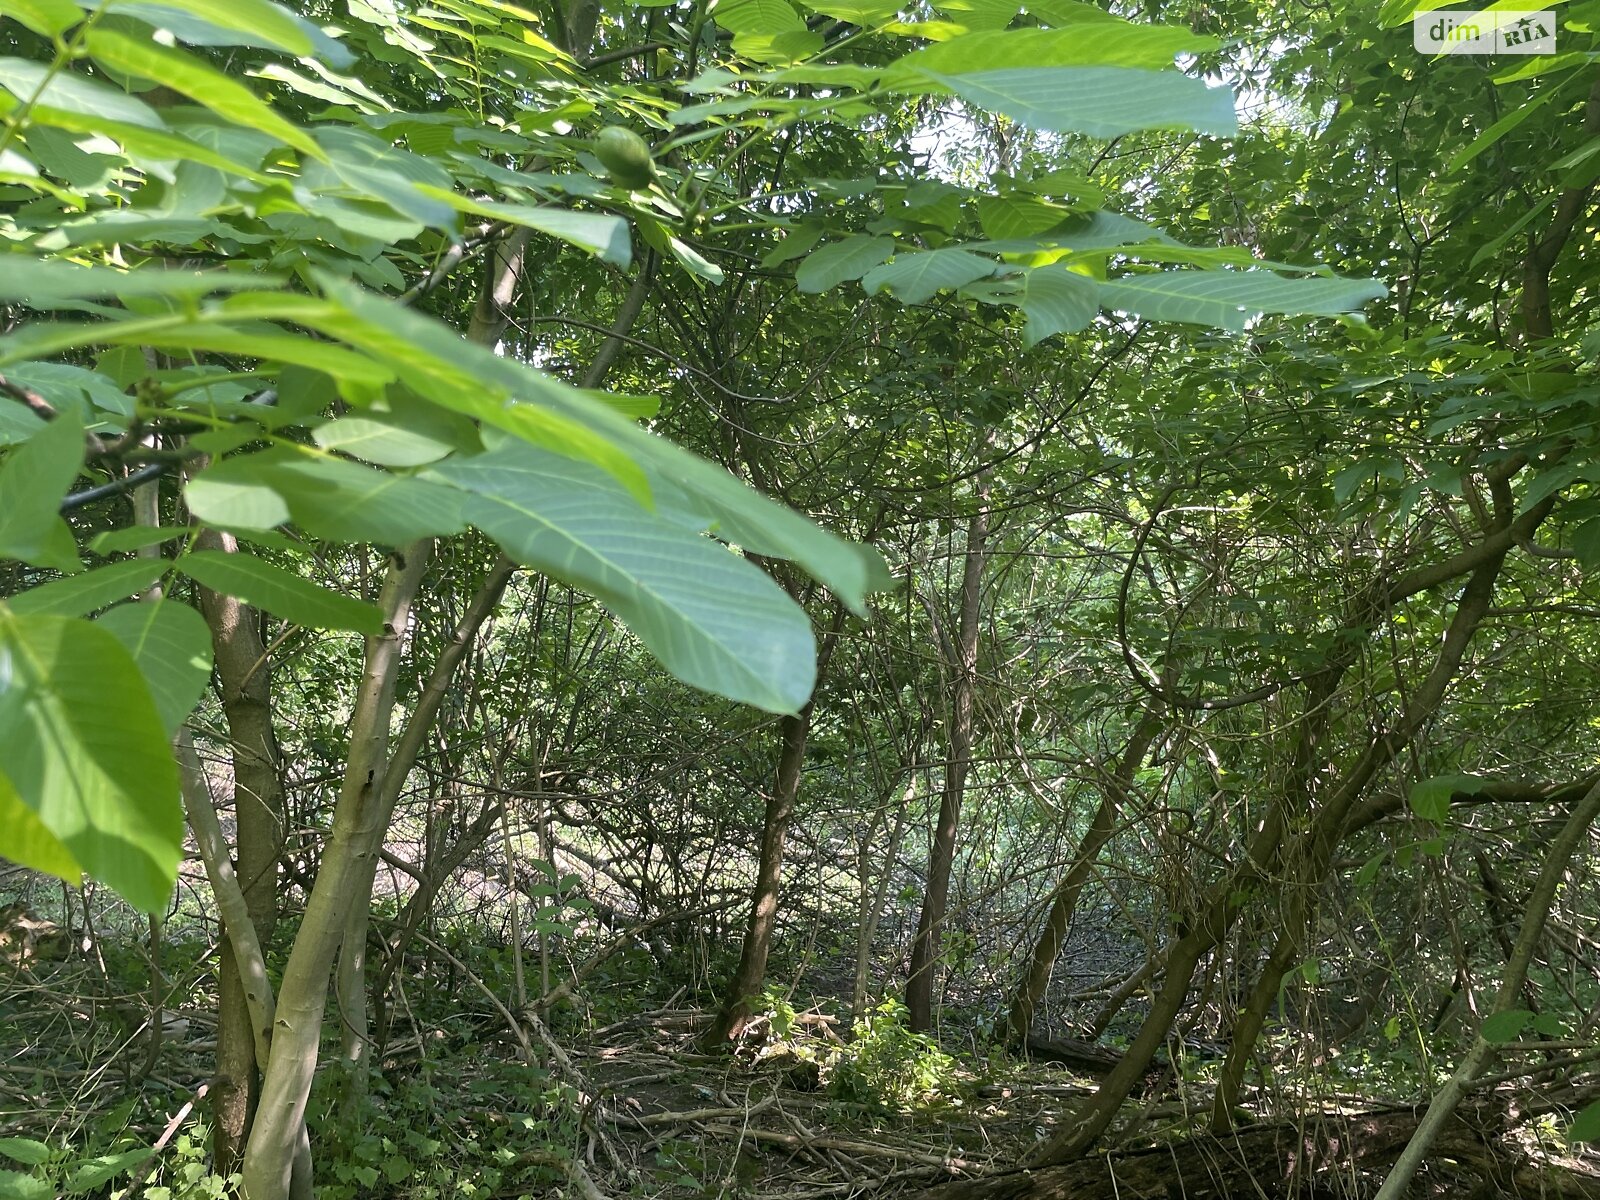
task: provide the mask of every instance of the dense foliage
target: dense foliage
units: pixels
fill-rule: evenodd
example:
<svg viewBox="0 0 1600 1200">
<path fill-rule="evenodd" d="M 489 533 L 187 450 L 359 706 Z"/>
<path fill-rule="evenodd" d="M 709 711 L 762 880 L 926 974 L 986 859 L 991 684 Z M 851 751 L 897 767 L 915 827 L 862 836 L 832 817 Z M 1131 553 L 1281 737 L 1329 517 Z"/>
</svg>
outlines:
<svg viewBox="0 0 1600 1200">
<path fill-rule="evenodd" d="M 0 1016 L 17 1030 L 22 1089 L 76 1133 L 15 1122 L 0 1185 L 21 1196 L 128 1186 L 177 1195 L 517 1194 L 553 1177 L 592 1197 L 593 1145 L 606 1145 L 591 1081 L 563 1050 L 686 997 L 697 1051 L 758 1057 L 860 1119 L 941 1121 L 1007 1084 L 1001 1054 L 1052 1054 L 1097 1075 L 1000 1158 L 1063 1171 L 1109 1143 L 1140 1144 L 1161 1077 L 1186 1089 L 1177 1134 L 1310 1114 L 1334 1093 L 1422 1102 L 1428 1113 L 1347 1180 L 1351 1193 L 1402 1196 L 1462 1110 L 1512 1096 L 1494 1143 L 1516 1159 L 1600 1137 L 1593 665 L 1600 522 L 1593 266 L 1600 110 L 1591 3 L 1561 9 L 1556 55 L 1425 57 L 1409 44 L 1414 4 L 1336 5 L 703 0 L 515 5 L 498 0 L 0 0 L 0 850 L 11 862 Z M 207 1125 L 149 1156 L 172 1012 L 215 1024 Z M 654 1144 L 661 1186 L 722 1195 L 737 1169 L 669 1139 Z M 122 1065 L 117 1095 L 51 1094 L 61 1052 L 85 1073 Z M 116 996 L 117 1023 L 76 1025 Z"/>
</svg>

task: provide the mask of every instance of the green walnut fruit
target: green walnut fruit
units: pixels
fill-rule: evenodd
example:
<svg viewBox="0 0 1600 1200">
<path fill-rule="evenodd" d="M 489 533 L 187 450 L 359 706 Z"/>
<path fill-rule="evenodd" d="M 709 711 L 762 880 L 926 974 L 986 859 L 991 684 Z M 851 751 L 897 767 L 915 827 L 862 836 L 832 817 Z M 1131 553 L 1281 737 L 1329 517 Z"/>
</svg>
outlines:
<svg viewBox="0 0 1600 1200">
<path fill-rule="evenodd" d="M 649 145 L 640 135 L 625 127 L 611 125 L 601 129 L 594 139 L 593 148 L 595 154 L 615 182 L 625 187 L 636 189 L 648 186 L 655 177 L 656 173 Z"/>
</svg>

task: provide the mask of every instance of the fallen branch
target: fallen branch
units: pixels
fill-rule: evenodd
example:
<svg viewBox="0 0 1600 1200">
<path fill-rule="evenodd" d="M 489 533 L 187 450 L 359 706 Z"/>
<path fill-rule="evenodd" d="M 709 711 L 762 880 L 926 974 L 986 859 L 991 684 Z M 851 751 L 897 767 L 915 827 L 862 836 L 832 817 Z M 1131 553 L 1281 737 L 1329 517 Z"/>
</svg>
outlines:
<svg viewBox="0 0 1600 1200">
<path fill-rule="evenodd" d="M 804 1138 L 797 1135 L 765 1130 L 719 1125 L 705 1125 L 705 1133 L 721 1136 L 741 1137 L 784 1145 L 797 1150 L 833 1150 L 876 1157 L 884 1157 L 920 1163 L 954 1172 L 983 1169 L 981 1164 L 958 1158 L 937 1156 L 884 1143 L 867 1143 L 846 1139 L 827 1137 Z"/>
</svg>

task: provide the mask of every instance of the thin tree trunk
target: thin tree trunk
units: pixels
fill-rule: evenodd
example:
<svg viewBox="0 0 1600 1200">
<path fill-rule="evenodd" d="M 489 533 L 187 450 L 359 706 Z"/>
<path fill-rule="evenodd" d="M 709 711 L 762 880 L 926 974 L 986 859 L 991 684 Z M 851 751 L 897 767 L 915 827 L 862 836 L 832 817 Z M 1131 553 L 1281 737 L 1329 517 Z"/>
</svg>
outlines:
<svg viewBox="0 0 1600 1200">
<path fill-rule="evenodd" d="M 716 1018 L 699 1039 L 701 1046 L 709 1050 L 724 1046 L 740 1036 L 751 1015 L 750 1003 L 763 985 L 778 913 L 784 848 L 803 776 L 804 760 L 815 699 L 815 686 L 812 698 L 795 714 L 780 720 L 781 748 L 774 786 L 765 806 L 761 844 L 750 914 L 738 966 L 726 989 Z M 832 601 L 832 619 L 818 647 L 816 687 L 820 687 L 842 631 L 847 611 L 841 602 Z"/>
<path fill-rule="evenodd" d="M 719 1047 L 740 1036 L 751 1015 L 751 1000 L 756 997 L 764 981 L 778 910 L 784 844 L 800 788 L 813 704 L 808 702 L 798 714 L 781 718 L 781 747 L 776 782 L 766 804 L 754 896 L 738 967 L 726 989 L 718 1015 L 701 1040 L 707 1048 Z"/>
<path fill-rule="evenodd" d="M 357 1118 L 369 1084 L 371 1036 L 366 980 L 367 936 L 370 920 L 370 904 L 382 840 L 407 777 L 414 765 L 461 662 L 500 599 L 517 566 L 505 556 L 499 554 L 440 655 L 390 757 L 382 786 L 374 798 L 372 820 L 376 841 L 362 859 L 356 893 L 359 899 L 351 905 L 345 916 L 335 987 L 341 1021 L 342 1110 L 347 1119 Z"/>
<path fill-rule="evenodd" d="M 973 747 L 977 664 L 983 575 L 986 567 L 989 520 L 987 505 L 989 496 L 988 475 L 984 472 L 977 480 L 977 508 L 968 525 L 961 587 L 959 625 L 954 670 L 944 787 L 930 855 L 926 892 L 912 949 L 905 993 L 909 1027 L 918 1033 L 932 1030 L 933 991 L 959 823 Z"/>
<path fill-rule="evenodd" d="M 1596 784 L 1577 804 L 1553 844 L 1537 882 L 1525 906 L 1521 930 L 1487 1022 L 1493 1016 L 1514 1009 L 1534 957 L 1557 892 L 1576 849 L 1600 814 L 1600 784 Z M 1493 1056 L 1495 1046 L 1484 1038 L 1481 1025 L 1479 1034 L 1454 1073 L 1434 1097 L 1419 1126 L 1377 1193 L 1376 1200 L 1403 1200 L 1412 1179 L 1464 1097 Z"/>
<path fill-rule="evenodd" d="M 1033 1161 L 1041 1166 L 1071 1161 L 1085 1155 L 1110 1125 L 1120 1107 L 1149 1066 L 1187 998 L 1194 973 L 1203 957 L 1222 941 L 1243 910 L 1242 896 L 1272 876 L 1294 879 L 1297 887 L 1314 887 L 1325 872 L 1351 810 L 1378 771 L 1395 756 L 1439 705 L 1487 608 L 1505 550 L 1478 564 L 1463 594 L 1434 667 L 1390 732 L 1373 740 L 1315 816 L 1290 857 L 1279 853 L 1288 813 L 1286 803 L 1275 804 L 1252 842 L 1244 862 L 1212 889 L 1197 921 L 1171 946 L 1164 982 L 1144 1023 L 1124 1057 L 1095 1093 L 1066 1116 L 1059 1131 L 1036 1152 Z M 1327 674 L 1309 698 L 1300 754 L 1311 750 L 1304 738 L 1322 722 L 1313 723 L 1314 715 L 1326 712 L 1326 699 L 1337 676 Z M 1287 856 L 1299 866 L 1278 870 Z M 1319 692 L 1324 699 L 1313 706 Z"/>
<path fill-rule="evenodd" d="M 315 1070 L 331 974 L 351 907 L 366 905 L 371 897 L 360 890 L 383 834 L 376 822 L 388 766 L 388 737 L 404 637 L 412 605 L 430 557 L 431 541 L 414 542 L 391 556 L 378 602 L 384 632 L 366 638 L 363 672 L 352 713 L 350 750 L 343 782 L 335 806 L 332 831 L 279 990 L 270 1058 L 243 1164 L 244 1193 L 248 1200 L 284 1200 L 302 1185 L 293 1166 L 305 1136 L 304 1116 Z"/>
<path fill-rule="evenodd" d="M 1343 830 L 1345 813 L 1340 812 L 1336 828 L 1331 820 L 1314 824 L 1312 837 L 1284 874 L 1293 881 L 1279 938 L 1235 1027 L 1232 1044 L 1222 1070 L 1213 1102 L 1212 1123 L 1219 1133 L 1231 1127 L 1233 1107 L 1242 1086 L 1245 1070 L 1270 1008 L 1298 954 L 1312 917 L 1314 893 L 1323 883 L 1331 867 L 1334 852 Z M 1501 555 L 1480 566 L 1464 589 L 1436 663 L 1388 736 L 1373 744 L 1359 769 L 1368 781 L 1391 755 L 1420 729 L 1439 706 L 1482 619 L 1486 615 L 1505 556 Z M 1337 796 L 1346 812 L 1360 796 L 1351 778 Z"/>
<path fill-rule="evenodd" d="M 857 946 L 851 1005 L 852 1017 L 859 1019 L 865 1012 L 872 945 L 886 904 L 901 843 L 909 823 L 909 815 L 915 796 L 919 768 L 913 766 L 883 855 L 881 871 L 875 887 L 870 882 L 870 843 L 863 843 L 858 864 L 861 890 L 857 926 Z"/>
<path fill-rule="evenodd" d="M 398 742 L 374 816 L 380 844 L 407 776 L 413 767 L 462 660 L 473 645 L 483 624 L 492 614 L 518 565 L 501 553 L 496 560 L 440 656 Z M 367 936 L 370 920 L 370 899 L 378 861 L 376 845 L 363 860 L 365 877 L 359 894 L 364 898 L 347 912 L 335 984 L 341 1023 L 341 1062 L 344 1073 L 341 1107 L 347 1119 L 357 1119 L 370 1082 L 371 1022 L 366 982 Z M 524 268 L 529 231 L 513 230 L 498 246 L 488 266 L 467 334 L 469 340 L 492 347 L 501 340 Z M 653 259 L 645 259 L 618 312 L 609 335 L 580 383 L 585 388 L 599 387 L 620 352 L 623 336 L 635 323 L 649 295 Z"/>
<path fill-rule="evenodd" d="M 1133 780 L 1160 728 L 1160 713 L 1153 698 L 1135 729 L 1115 769 L 1102 784 L 1102 800 L 1076 850 L 1071 867 L 1052 896 L 1050 909 L 1026 970 L 1014 994 L 1006 1023 L 1010 1038 L 1017 1046 L 1024 1046 L 1032 1031 L 1034 1015 L 1048 989 L 1053 969 L 1073 919 L 1077 903 L 1091 875 L 1099 853 L 1114 832 L 1122 806 L 1127 802 Z"/>
<path fill-rule="evenodd" d="M 259 613 L 236 598 L 200 588 L 200 609 L 211 631 L 215 666 L 232 759 L 236 875 L 259 954 L 270 941 L 277 918 L 278 870 L 283 844 L 285 796 L 281 777 L 281 758 L 271 716 L 271 663 L 260 634 Z M 226 918 L 218 971 L 219 988 L 216 1075 L 212 1088 L 214 1162 L 217 1173 L 228 1176 L 238 1168 L 250 1132 L 265 1062 L 258 1052 L 247 993 L 255 984 L 247 983 Z M 239 549 L 233 535 L 205 529 L 197 540 L 200 548 L 235 553 Z"/>
</svg>

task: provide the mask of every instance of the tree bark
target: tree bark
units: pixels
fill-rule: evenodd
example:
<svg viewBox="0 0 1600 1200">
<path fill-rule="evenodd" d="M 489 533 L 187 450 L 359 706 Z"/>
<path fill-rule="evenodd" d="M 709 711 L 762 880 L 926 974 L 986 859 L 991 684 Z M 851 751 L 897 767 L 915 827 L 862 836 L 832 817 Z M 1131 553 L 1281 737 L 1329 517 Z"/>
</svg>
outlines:
<svg viewBox="0 0 1600 1200">
<path fill-rule="evenodd" d="M 351 743 L 344 779 L 335 806 L 332 832 L 279 988 L 271 1055 L 243 1165 L 244 1193 L 248 1200 L 286 1200 L 292 1193 L 309 1195 L 309 1179 L 302 1180 L 293 1168 L 305 1137 L 304 1116 L 315 1070 L 331 973 L 351 906 L 368 903 L 359 886 L 383 834 L 376 821 L 388 763 L 388 738 L 405 630 L 431 551 L 431 542 L 424 539 L 392 554 L 378 601 L 384 632 L 366 638 L 363 672 L 351 717 Z"/>
<path fill-rule="evenodd" d="M 715 1048 L 738 1038 L 751 1017 L 751 1002 L 762 988 L 778 912 L 783 852 L 800 787 L 813 705 L 808 702 L 798 714 L 780 719 L 781 749 L 775 785 L 766 803 L 753 902 L 738 966 L 727 988 L 716 1018 L 701 1040 L 704 1047 Z"/>
<path fill-rule="evenodd" d="M 210 627 L 219 691 L 231 749 L 235 822 L 235 871 L 259 955 L 270 942 L 277 918 L 278 870 L 283 845 L 285 804 L 280 755 L 271 713 L 271 662 L 260 634 L 259 613 L 236 598 L 199 588 L 200 609 Z M 247 991 L 259 985 L 246 982 L 226 918 L 218 971 L 219 993 L 216 1074 L 212 1090 L 214 1170 L 225 1176 L 238 1170 L 257 1104 L 264 1061 L 259 1055 Z M 233 535 L 205 529 L 196 540 L 200 548 L 235 553 L 239 548 Z"/>
<path fill-rule="evenodd" d="M 989 485 L 987 472 L 977 477 L 977 509 L 968 524 L 960 597 L 960 612 L 953 680 L 944 786 L 931 850 L 926 892 L 912 948 L 905 994 L 909 1028 L 918 1033 L 932 1030 L 933 990 L 959 825 L 974 738 L 975 694 L 983 577 L 987 558 Z"/>
</svg>

